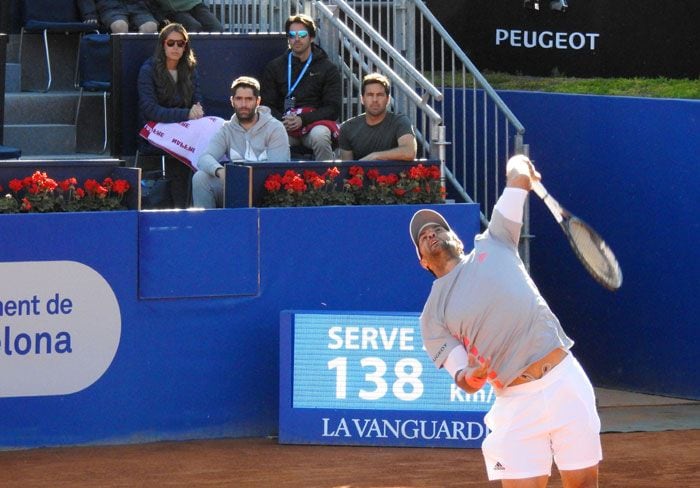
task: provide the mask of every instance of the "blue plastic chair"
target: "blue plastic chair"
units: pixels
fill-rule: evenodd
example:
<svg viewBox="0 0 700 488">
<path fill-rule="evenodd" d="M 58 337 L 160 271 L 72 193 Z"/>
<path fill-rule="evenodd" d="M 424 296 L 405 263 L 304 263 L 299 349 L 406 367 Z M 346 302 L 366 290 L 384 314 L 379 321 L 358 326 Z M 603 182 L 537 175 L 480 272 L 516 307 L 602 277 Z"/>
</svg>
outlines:
<svg viewBox="0 0 700 488">
<path fill-rule="evenodd" d="M 21 151 L 20 149 L 9 146 L 0 145 L 0 160 L 19 159 L 21 155 Z"/>
<path fill-rule="evenodd" d="M 48 33 L 78 33 L 99 32 L 95 25 L 86 24 L 81 21 L 75 0 L 22 0 L 22 14 L 23 20 L 20 34 L 19 55 L 20 65 L 22 61 L 22 45 L 25 32 L 30 33 L 43 32 L 43 43 L 45 51 L 46 65 L 48 80 L 45 92 L 50 89 L 52 81 L 52 74 L 49 51 L 48 38 Z"/>
<path fill-rule="evenodd" d="M 86 34 L 80 39 L 78 65 L 78 83 L 80 90 L 76 111 L 75 123 L 78 123 L 83 92 L 85 90 L 93 92 L 103 92 L 103 122 L 104 132 L 102 152 L 106 150 L 108 137 L 107 102 L 107 96 L 111 89 L 112 72 L 110 34 Z"/>
</svg>

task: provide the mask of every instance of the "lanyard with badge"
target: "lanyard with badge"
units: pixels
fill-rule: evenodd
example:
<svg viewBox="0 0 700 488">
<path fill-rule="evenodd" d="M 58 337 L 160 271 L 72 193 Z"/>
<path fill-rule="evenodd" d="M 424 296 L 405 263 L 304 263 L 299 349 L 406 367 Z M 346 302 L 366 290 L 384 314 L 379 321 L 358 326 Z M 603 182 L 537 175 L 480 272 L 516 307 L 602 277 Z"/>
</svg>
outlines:
<svg viewBox="0 0 700 488">
<path fill-rule="evenodd" d="M 292 73 L 292 52 L 290 52 L 288 56 L 288 74 L 287 78 L 288 82 L 288 92 L 284 102 L 284 112 L 286 113 L 293 109 L 295 105 L 295 97 L 292 96 L 293 91 L 295 90 L 308 68 L 311 62 L 313 57 L 313 53 L 311 52 L 306 62 L 293 85 L 291 81 Z"/>
</svg>

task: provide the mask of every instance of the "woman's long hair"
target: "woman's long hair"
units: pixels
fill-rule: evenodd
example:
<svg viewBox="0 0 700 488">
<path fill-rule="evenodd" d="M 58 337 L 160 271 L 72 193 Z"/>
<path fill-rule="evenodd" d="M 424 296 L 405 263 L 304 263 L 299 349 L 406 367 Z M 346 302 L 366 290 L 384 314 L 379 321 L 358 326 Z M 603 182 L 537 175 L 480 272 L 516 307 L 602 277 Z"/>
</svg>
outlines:
<svg viewBox="0 0 700 488">
<path fill-rule="evenodd" d="M 179 92 L 184 100 L 185 107 L 189 107 L 192 105 L 194 92 L 193 75 L 197 62 L 194 52 L 190 46 L 188 34 L 184 26 L 178 23 L 170 23 L 163 28 L 160 32 L 157 46 L 154 54 L 155 62 L 155 78 L 158 98 L 160 103 L 166 103 L 172 100 L 176 97 L 176 93 Z M 167 67 L 164 43 L 166 39 L 173 31 L 181 34 L 186 42 L 183 54 L 178 63 L 177 68 L 177 86 L 174 82 L 172 77 L 169 73 Z"/>
</svg>

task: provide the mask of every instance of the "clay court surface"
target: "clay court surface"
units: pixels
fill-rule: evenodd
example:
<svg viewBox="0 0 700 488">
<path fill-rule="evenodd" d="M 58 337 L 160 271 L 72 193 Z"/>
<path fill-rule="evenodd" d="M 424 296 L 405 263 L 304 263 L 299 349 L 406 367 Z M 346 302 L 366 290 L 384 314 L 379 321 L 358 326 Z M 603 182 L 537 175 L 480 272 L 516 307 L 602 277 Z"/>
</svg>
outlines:
<svg viewBox="0 0 700 488">
<path fill-rule="evenodd" d="M 55 487 L 207 487 L 304 488 L 499 487 L 500 483 L 488 483 L 479 449 L 388 448 L 384 447 L 342 447 L 299 445 L 280 445 L 275 438 L 249 438 L 155 443 L 112 446 L 48 448 L 0 452 L 0 488 Z M 600 487 L 639 488 L 700 488 L 700 402 L 596 388 L 602 431 L 604 459 L 600 467 Z M 559 477 L 554 468 L 549 487 L 562 487 Z"/>
<path fill-rule="evenodd" d="M 255 487 L 344 487 L 348 488 L 391 487 L 476 487 L 501 486 L 487 482 L 479 450 L 305 446 L 279 445 L 276 439 L 229 439 L 219 440 L 157 443 L 138 445 L 38 449 L 0 452 L 0 487 L 121 487 L 200 486 Z M 633 488 L 700 487 L 700 430 L 656 432 L 609 433 L 602 436 L 605 459 L 601 465 L 600 486 Z M 558 475 L 553 474 L 549 487 L 561 487 Z"/>
</svg>

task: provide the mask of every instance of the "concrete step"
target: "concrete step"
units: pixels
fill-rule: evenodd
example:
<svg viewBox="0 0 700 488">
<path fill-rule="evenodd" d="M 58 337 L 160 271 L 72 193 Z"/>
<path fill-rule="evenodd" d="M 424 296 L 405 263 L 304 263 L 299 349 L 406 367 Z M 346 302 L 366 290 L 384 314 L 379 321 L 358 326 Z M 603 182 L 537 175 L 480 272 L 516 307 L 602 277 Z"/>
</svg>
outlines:
<svg viewBox="0 0 700 488">
<path fill-rule="evenodd" d="M 4 130 L 4 141 L 5 145 L 21 148 L 23 157 L 42 154 L 64 154 L 76 152 L 76 129 L 75 125 L 69 124 L 23 124 L 19 125 L 5 125 Z"/>
<path fill-rule="evenodd" d="M 21 67 L 19 63 L 11 63 L 7 62 L 5 66 L 5 93 L 17 92 L 21 92 Z"/>
<path fill-rule="evenodd" d="M 79 91 L 71 91 L 61 92 L 35 93 L 22 92 L 6 94 L 5 105 L 5 143 L 10 144 L 9 140 L 20 141 L 18 146 L 26 154 L 51 153 L 53 146 L 59 154 L 65 152 L 71 141 L 70 152 L 101 153 L 104 143 L 104 106 L 102 93 L 83 92 L 79 117 L 76 130 L 76 113 Z M 64 140 L 64 132 L 56 136 L 48 135 L 40 139 L 23 135 L 29 126 L 38 132 L 44 125 L 55 126 L 74 126 L 69 141 Z M 55 139 L 55 143 L 49 143 L 50 139 Z M 107 109 L 109 112 L 109 95 Z"/>
<path fill-rule="evenodd" d="M 5 97 L 5 125 L 29 124 L 74 124 L 75 112 L 79 92 L 75 90 L 69 91 L 53 91 L 46 93 L 23 92 L 15 93 L 7 93 Z"/>
</svg>

